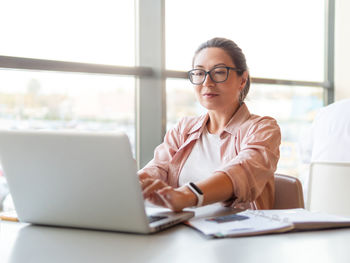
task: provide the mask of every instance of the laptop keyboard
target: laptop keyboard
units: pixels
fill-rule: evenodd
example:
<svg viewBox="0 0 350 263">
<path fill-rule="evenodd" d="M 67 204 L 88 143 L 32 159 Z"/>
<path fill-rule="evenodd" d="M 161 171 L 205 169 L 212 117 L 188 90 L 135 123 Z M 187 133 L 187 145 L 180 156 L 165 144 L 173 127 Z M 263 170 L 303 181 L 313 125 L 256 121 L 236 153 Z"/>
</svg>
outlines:
<svg viewBox="0 0 350 263">
<path fill-rule="evenodd" d="M 151 223 L 164 219 L 168 217 L 166 216 L 148 216 L 149 223 Z"/>
</svg>

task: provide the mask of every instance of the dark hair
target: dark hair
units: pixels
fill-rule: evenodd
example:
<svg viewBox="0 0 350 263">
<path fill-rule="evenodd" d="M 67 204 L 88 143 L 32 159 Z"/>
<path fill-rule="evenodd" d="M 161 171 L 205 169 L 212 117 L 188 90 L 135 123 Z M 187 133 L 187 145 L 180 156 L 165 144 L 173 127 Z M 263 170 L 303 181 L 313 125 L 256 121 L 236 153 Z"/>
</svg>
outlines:
<svg viewBox="0 0 350 263">
<path fill-rule="evenodd" d="M 248 76 L 245 87 L 243 89 L 240 94 L 239 99 L 239 103 L 242 104 L 247 95 L 249 91 L 250 85 L 250 77 L 247 65 L 245 56 L 242 51 L 241 48 L 238 47 L 236 43 L 231 40 L 224 38 L 213 38 L 203 43 L 199 46 L 195 52 L 192 62 L 192 66 L 193 66 L 196 55 L 202 50 L 206 48 L 212 48 L 210 47 L 220 48 L 224 50 L 231 58 L 233 62 L 238 69 L 241 69 L 241 71 L 237 71 L 238 76 L 242 76 L 245 70 L 248 72 Z"/>
</svg>

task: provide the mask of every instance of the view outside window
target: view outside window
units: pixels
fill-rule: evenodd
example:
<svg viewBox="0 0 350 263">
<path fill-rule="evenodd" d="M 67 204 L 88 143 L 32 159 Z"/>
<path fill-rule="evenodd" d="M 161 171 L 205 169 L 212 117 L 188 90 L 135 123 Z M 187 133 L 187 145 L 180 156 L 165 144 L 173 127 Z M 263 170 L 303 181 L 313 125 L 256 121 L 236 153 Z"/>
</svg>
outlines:
<svg viewBox="0 0 350 263">
<path fill-rule="evenodd" d="M 310 0 L 306 1 L 300 0 L 247 0 L 243 1 L 237 0 L 218 0 L 214 2 L 210 0 L 193 1 L 183 0 L 174 1 L 166 0 L 166 68 L 173 70 L 190 70 L 194 51 L 203 42 L 213 37 L 224 37 L 234 40 L 241 48 L 246 56 L 251 75 L 255 77 L 296 80 L 323 81 L 324 57 L 324 0 Z"/>
<path fill-rule="evenodd" d="M 251 77 L 292 80 L 324 82 L 324 1 L 315 0 L 305 1 L 299 0 L 287 1 L 269 0 L 265 1 L 253 0 L 242 1 L 234 0 L 219 0 L 214 3 L 208 0 L 200 1 L 168 1 L 166 3 L 166 65 L 168 70 L 190 70 L 194 51 L 203 42 L 213 37 L 225 37 L 234 40 L 242 49 L 247 59 Z M 281 156 L 277 171 L 283 173 L 298 176 L 303 168 L 298 146 L 304 131 L 308 130 L 316 112 L 323 104 L 324 89 L 320 87 L 287 86 L 258 84 L 253 83 L 246 101 L 251 113 L 271 116 L 277 119 L 282 132 Z M 188 80 L 180 79 L 168 79 L 166 83 L 167 101 L 167 129 L 171 128 L 181 117 L 188 115 L 197 115 L 207 112 L 195 100 L 192 84 Z"/>
<path fill-rule="evenodd" d="M 14 70 L 0 70 L 0 128 L 21 129 L 39 129 L 58 130 L 67 129 L 97 131 L 122 130 L 127 133 L 132 141 L 134 141 L 135 114 L 134 93 L 135 81 L 133 77 L 120 77 L 104 75 L 46 72 Z"/>
<path fill-rule="evenodd" d="M 4 1 L 0 0 L 0 8 L 2 12 L 0 19 L 0 25 L 2 36 L 0 43 L 0 55 L 42 59 L 128 66 L 135 66 L 135 10 L 134 1 L 113 1 L 109 0 L 93 1 L 71 1 L 65 0 L 55 1 L 35 0 L 27 2 L 22 0 Z M 0 124 L 2 128 L 27 129 L 71 129 L 100 131 L 107 130 L 124 130 L 135 145 L 135 78 L 98 74 L 68 73 L 22 70 L 0 69 Z"/>
<path fill-rule="evenodd" d="M 0 0 L 0 8 L 1 12 L 0 21 L 1 40 L 0 45 L 0 55 L 67 61 L 130 66 L 135 66 L 135 18 L 134 1 L 112 0 L 87 1 L 83 0 L 47 0 L 14 0 L 8 1 Z"/>
<path fill-rule="evenodd" d="M 282 141 L 280 149 L 281 155 L 278 167 L 278 172 L 295 176 L 298 176 L 304 169 L 301 153 L 300 145 L 303 141 L 303 137 L 308 131 L 318 109 L 323 106 L 323 89 L 315 87 L 291 86 L 252 84 L 249 95 L 247 96 L 246 103 L 251 112 L 259 115 L 275 117 L 281 129 L 282 137 Z"/>
</svg>

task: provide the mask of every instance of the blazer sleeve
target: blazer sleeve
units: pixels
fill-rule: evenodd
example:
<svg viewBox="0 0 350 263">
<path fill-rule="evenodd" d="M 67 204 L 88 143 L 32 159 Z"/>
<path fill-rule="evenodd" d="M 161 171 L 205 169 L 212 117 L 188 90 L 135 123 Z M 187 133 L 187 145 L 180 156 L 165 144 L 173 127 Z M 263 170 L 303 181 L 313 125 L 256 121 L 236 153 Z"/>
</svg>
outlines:
<svg viewBox="0 0 350 263">
<path fill-rule="evenodd" d="M 227 174 L 231 180 L 234 188 L 234 195 L 231 200 L 233 200 L 232 207 L 239 203 L 253 202 L 259 197 L 268 182 L 272 182 L 279 158 L 279 148 L 281 141 L 281 136 L 280 129 L 277 123 L 273 118 L 268 117 L 264 117 L 249 126 L 247 132 L 242 137 L 239 151 L 236 157 L 224 164 L 224 165 L 218 170 Z"/>
<path fill-rule="evenodd" d="M 163 143 L 156 147 L 154 151 L 154 156 L 152 160 L 143 168 L 137 173 L 139 174 L 145 172 L 154 177 L 162 180 L 168 183 L 168 178 L 169 164 L 173 157 L 180 147 L 183 140 L 180 130 L 181 130 L 181 120 L 176 126 L 168 131 L 165 136 Z"/>
</svg>

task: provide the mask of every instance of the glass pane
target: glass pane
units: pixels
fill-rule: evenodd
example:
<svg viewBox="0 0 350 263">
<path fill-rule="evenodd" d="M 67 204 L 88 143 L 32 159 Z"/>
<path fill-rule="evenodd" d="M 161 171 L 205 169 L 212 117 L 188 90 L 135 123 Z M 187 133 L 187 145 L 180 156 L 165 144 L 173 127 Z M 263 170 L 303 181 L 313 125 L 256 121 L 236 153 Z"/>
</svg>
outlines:
<svg viewBox="0 0 350 263">
<path fill-rule="evenodd" d="M 182 117 L 189 116 L 196 116 L 206 112 L 206 109 L 204 108 L 196 101 L 194 93 L 193 86 L 188 80 L 180 79 L 167 79 L 166 84 L 166 94 L 167 102 L 166 100 L 167 108 L 167 129 L 172 128 Z"/>
<path fill-rule="evenodd" d="M 51 1 L 43 0 L 34 0 L 30 1 L 18 0 L 4 1 L 0 0 L 0 30 L 1 34 L 0 49 L 0 55 L 81 62 L 135 66 L 135 32 L 134 1 L 110 0 L 87 1 L 81 0 L 55 0 Z"/>
<path fill-rule="evenodd" d="M 323 88 L 314 87 L 269 85 L 259 84 L 252 84 L 251 89 L 246 100 L 246 103 L 252 113 L 263 116 L 270 116 L 276 119 L 281 129 L 282 137 L 282 141 L 280 149 L 281 153 L 277 171 L 288 175 L 299 176 L 303 168 L 300 145 L 304 134 L 307 133 L 318 109 L 323 106 L 323 100 L 324 92 Z"/>
<path fill-rule="evenodd" d="M 173 70 L 187 70 L 191 68 L 192 57 L 195 50 L 201 43 L 213 37 L 224 37 L 232 39 L 241 47 L 247 59 L 248 66 L 251 72 L 251 76 L 258 77 L 297 80 L 323 81 L 324 55 L 324 1 L 316 0 L 287 0 L 283 1 L 277 0 L 248 0 L 244 1 L 236 0 L 218 0 L 214 2 L 210 0 L 195 1 L 183 0 L 174 1 L 166 0 L 166 68 Z"/>
<path fill-rule="evenodd" d="M 123 131 L 129 136 L 133 149 L 135 149 L 135 114 L 134 93 L 135 81 L 134 77 L 120 77 L 105 75 L 81 74 L 11 70 L 0 70 L 0 129 L 39 129 L 58 130 L 67 129 L 97 131 Z"/>
<path fill-rule="evenodd" d="M 322 88 L 314 87 L 266 85 L 258 84 L 252 84 L 246 103 L 251 113 L 263 116 L 272 116 L 277 120 L 282 132 L 282 143 L 280 149 L 281 153 L 277 171 L 281 173 L 297 176 L 301 174 L 304 168 L 300 154 L 299 144 L 302 136 L 310 127 L 317 110 L 323 106 L 323 98 L 324 92 Z M 188 80 L 168 79 L 167 82 L 167 129 L 173 127 L 180 118 L 186 116 L 194 116 L 202 114 L 206 112 L 205 108 L 201 107 L 195 98 L 192 86 Z"/>
</svg>

